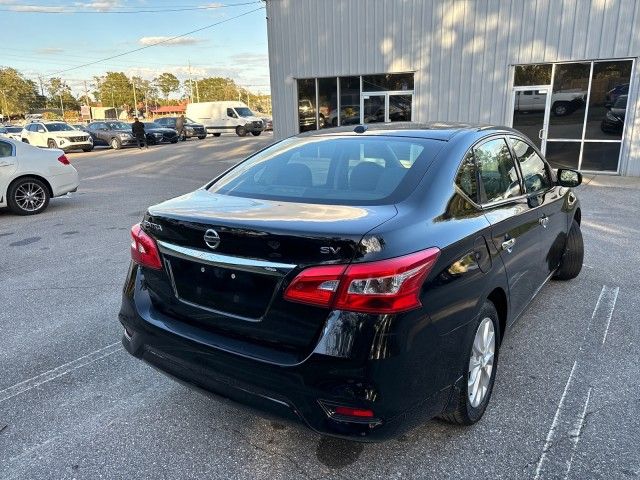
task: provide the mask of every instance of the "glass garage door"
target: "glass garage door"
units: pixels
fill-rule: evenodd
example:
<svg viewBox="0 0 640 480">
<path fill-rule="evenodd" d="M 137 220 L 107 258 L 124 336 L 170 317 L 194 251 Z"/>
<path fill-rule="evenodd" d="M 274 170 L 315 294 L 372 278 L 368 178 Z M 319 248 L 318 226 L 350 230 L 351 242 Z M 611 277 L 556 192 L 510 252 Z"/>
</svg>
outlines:
<svg viewBox="0 0 640 480">
<path fill-rule="evenodd" d="M 626 117 L 627 97 L 633 65 L 633 60 L 612 60 L 516 66 L 514 79 L 512 125 L 536 141 L 550 163 L 557 168 L 563 167 L 596 172 L 618 173 L 620 152 Z M 528 111 L 518 107 L 534 101 L 532 97 L 537 96 L 539 103 L 550 88 L 550 96 L 546 95 L 544 112 L 538 106 Z M 541 126 L 536 140 L 534 129 Z"/>
</svg>

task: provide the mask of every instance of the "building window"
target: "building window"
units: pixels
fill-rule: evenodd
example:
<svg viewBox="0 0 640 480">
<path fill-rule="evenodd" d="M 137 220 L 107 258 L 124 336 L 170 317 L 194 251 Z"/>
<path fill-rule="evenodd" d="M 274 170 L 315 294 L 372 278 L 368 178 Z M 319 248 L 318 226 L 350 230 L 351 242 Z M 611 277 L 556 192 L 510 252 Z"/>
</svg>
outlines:
<svg viewBox="0 0 640 480">
<path fill-rule="evenodd" d="M 318 90 L 318 122 L 319 128 L 325 128 L 337 125 L 337 105 L 338 101 L 337 96 L 337 80 L 334 76 L 329 78 L 320 78 L 317 80 Z M 335 125 L 332 124 L 335 120 Z"/>
<path fill-rule="evenodd" d="M 524 86 L 547 85 L 551 84 L 552 64 L 534 64 L 532 65 L 520 65 L 515 67 L 514 86 Z"/>
<path fill-rule="evenodd" d="M 514 78 L 512 125 L 530 137 L 544 152 L 548 161 L 556 168 L 571 168 L 587 171 L 618 172 L 619 160 L 627 110 L 627 101 L 633 65 L 633 60 L 603 60 L 549 64 L 515 65 Z M 540 88 L 531 91 L 525 87 L 534 85 Z"/>
<path fill-rule="evenodd" d="M 300 132 L 317 129 L 316 114 L 316 94 L 315 79 L 300 79 L 298 82 L 298 116 Z"/>
<path fill-rule="evenodd" d="M 412 106 L 413 100 L 414 73 L 397 73 L 362 76 L 297 79 L 298 93 L 298 119 L 300 132 L 337 126 L 376 122 L 411 121 L 413 112 Z"/>
</svg>

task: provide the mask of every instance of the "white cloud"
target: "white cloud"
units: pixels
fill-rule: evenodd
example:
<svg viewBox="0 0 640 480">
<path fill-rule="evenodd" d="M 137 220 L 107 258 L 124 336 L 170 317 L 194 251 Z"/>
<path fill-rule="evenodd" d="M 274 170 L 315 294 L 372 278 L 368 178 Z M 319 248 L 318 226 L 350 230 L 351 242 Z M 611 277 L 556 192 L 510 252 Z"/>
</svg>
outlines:
<svg viewBox="0 0 640 480">
<path fill-rule="evenodd" d="M 95 10 L 102 12 L 113 10 L 115 8 L 120 6 L 121 4 L 120 0 L 96 0 L 89 2 L 78 2 L 74 5 L 88 9 Z"/>
<path fill-rule="evenodd" d="M 26 5 L 16 5 L 8 7 L 9 11 L 20 12 L 43 13 L 60 13 L 64 12 L 64 7 L 48 6 Z"/>
<path fill-rule="evenodd" d="M 57 47 L 47 47 L 43 48 L 36 49 L 36 53 L 46 55 L 54 55 L 59 54 L 64 52 L 64 49 Z"/>
<path fill-rule="evenodd" d="M 138 40 L 139 43 L 143 45 L 151 45 L 156 44 L 159 42 L 163 42 L 162 45 L 191 45 L 203 42 L 203 40 L 192 37 L 184 37 L 174 38 L 166 36 L 151 36 L 149 37 L 143 37 Z"/>
</svg>

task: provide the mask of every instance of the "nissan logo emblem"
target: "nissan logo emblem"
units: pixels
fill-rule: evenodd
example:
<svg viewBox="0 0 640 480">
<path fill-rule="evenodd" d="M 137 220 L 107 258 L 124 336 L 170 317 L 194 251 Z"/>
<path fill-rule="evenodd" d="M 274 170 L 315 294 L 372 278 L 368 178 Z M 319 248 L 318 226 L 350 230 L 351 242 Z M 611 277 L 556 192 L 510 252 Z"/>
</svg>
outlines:
<svg viewBox="0 0 640 480">
<path fill-rule="evenodd" d="M 216 249 L 219 245 L 221 240 L 218 234 L 215 230 L 211 229 L 209 229 L 205 232 L 204 236 L 204 240 L 207 246 L 212 249 Z"/>
</svg>

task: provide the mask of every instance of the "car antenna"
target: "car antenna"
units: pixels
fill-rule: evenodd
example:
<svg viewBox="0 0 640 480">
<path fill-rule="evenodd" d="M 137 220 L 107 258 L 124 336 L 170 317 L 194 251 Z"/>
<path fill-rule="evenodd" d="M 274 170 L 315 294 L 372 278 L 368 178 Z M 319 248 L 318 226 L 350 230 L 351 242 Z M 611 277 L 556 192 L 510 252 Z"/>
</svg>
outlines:
<svg viewBox="0 0 640 480">
<path fill-rule="evenodd" d="M 366 132 L 368 128 L 366 125 L 360 124 L 355 127 L 353 131 L 356 133 L 361 134 Z"/>
</svg>

